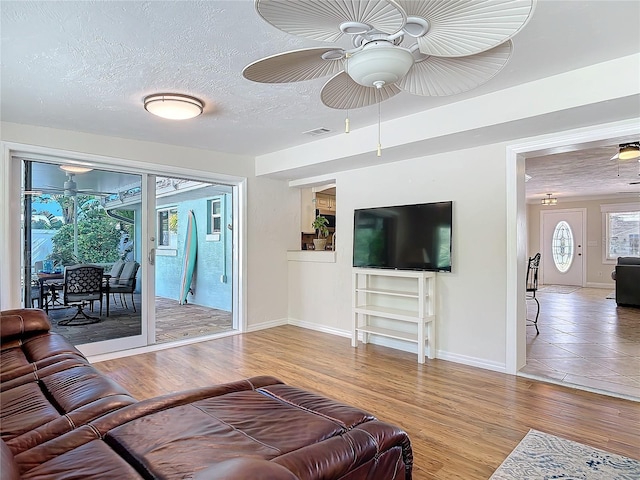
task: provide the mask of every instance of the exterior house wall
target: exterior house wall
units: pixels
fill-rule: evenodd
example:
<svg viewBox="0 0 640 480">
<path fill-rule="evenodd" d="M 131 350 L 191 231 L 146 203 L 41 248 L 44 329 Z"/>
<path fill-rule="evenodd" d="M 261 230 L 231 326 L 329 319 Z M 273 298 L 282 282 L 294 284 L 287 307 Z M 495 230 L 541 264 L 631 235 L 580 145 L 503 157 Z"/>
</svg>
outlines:
<svg viewBox="0 0 640 480">
<path fill-rule="evenodd" d="M 220 240 L 207 240 L 208 212 L 209 201 L 214 198 L 222 199 L 225 211 L 223 225 L 229 224 L 232 213 L 231 195 L 227 194 L 214 197 L 207 197 L 166 205 L 158 208 L 176 207 L 178 214 L 177 248 L 173 255 L 161 255 L 157 249 L 156 260 L 156 296 L 179 300 L 183 271 L 186 231 L 188 214 L 190 210 L 194 211 L 196 222 L 198 247 L 194 275 L 191 288 L 193 292 L 187 296 L 188 303 L 210 307 L 226 311 L 232 311 L 232 284 L 231 280 L 232 242 L 230 232 L 226 227 L 221 231 Z"/>
</svg>

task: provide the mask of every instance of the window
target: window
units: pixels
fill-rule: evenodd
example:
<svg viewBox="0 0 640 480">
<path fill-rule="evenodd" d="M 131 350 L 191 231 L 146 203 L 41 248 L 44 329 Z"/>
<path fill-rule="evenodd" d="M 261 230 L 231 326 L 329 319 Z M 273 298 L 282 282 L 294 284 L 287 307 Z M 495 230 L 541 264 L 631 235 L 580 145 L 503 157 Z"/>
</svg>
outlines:
<svg viewBox="0 0 640 480">
<path fill-rule="evenodd" d="M 614 262 L 619 256 L 629 256 L 636 257 L 640 256 L 640 204 L 637 203 L 633 204 L 623 204 L 601 205 L 601 210 L 603 214 L 604 249 L 603 256 L 605 262 Z"/>
<path fill-rule="evenodd" d="M 215 199 L 211 201 L 211 233 L 213 234 L 221 232 L 221 199 Z"/>
<path fill-rule="evenodd" d="M 564 273 L 568 271 L 571 266 L 574 255 L 574 243 L 572 231 L 569 225 L 566 221 L 560 221 L 555 227 L 552 239 L 552 255 L 554 263 L 559 272 Z"/>
<path fill-rule="evenodd" d="M 208 216 L 206 241 L 220 241 L 224 219 L 223 216 L 224 207 L 223 196 L 221 196 L 208 200 L 207 205 L 209 214 Z"/>
<path fill-rule="evenodd" d="M 161 209 L 157 211 L 157 226 L 158 230 L 157 239 L 158 248 L 166 248 L 177 249 L 178 215 L 177 208 L 169 208 L 167 209 Z"/>
</svg>

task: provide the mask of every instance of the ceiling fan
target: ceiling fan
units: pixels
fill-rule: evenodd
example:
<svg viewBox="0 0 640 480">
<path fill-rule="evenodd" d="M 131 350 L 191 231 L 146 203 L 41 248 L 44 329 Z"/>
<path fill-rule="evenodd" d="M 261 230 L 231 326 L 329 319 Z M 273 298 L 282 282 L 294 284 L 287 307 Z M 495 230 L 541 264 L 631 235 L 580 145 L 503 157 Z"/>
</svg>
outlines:
<svg viewBox="0 0 640 480">
<path fill-rule="evenodd" d="M 462 0 L 452 1 L 430 0 L 254 0 L 257 13 L 267 22 L 284 32 L 318 41 L 335 42 L 348 38 L 351 44 L 347 49 L 337 46 L 306 48 L 273 55 L 254 62 L 244 68 L 243 76 L 252 81 L 263 83 L 286 83 L 314 79 L 332 75 L 322 88 L 321 99 L 326 106 L 337 109 L 355 109 L 382 102 L 403 91 L 422 96 L 444 96 L 458 94 L 480 86 L 492 78 L 506 65 L 513 48 L 511 38 L 523 28 L 532 16 L 536 0 Z"/>
<path fill-rule="evenodd" d="M 107 192 L 90 189 L 78 189 L 77 183 L 74 179 L 75 173 L 67 173 L 66 179 L 62 187 L 46 186 L 32 190 L 31 192 L 25 192 L 25 194 L 39 195 L 43 193 L 48 194 L 62 194 L 65 196 L 74 197 L 79 194 L 97 196 L 108 196 L 113 194 L 113 192 Z"/>
</svg>

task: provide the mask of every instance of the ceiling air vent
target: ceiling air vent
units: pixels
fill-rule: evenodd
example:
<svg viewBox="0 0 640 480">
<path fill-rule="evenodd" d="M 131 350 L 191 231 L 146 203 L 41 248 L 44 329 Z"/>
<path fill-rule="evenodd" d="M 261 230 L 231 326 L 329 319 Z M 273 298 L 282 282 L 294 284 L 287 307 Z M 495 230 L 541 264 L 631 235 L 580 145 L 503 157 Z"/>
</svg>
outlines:
<svg viewBox="0 0 640 480">
<path fill-rule="evenodd" d="M 326 134 L 330 132 L 329 128 L 321 127 L 315 129 L 304 132 L 302 133 L 304 134 L 314 136 L 318 136 Z"/>
</svg>

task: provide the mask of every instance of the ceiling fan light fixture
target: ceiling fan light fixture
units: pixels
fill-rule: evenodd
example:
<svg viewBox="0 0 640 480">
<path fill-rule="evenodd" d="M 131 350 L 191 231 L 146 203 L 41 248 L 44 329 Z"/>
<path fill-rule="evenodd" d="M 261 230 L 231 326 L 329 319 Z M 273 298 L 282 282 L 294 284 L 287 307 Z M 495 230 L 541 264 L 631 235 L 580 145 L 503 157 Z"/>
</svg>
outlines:
<svg viewBox="0 0 640 480">
<path fill-rule="evenodd" d="M 173 120 L 184 120 L 193 118 L 198 116 L 203 113 L 204 104 L 202 101 L 194 97 L 178 94 L 156 94 L 145 97 L 144 102 L 144 107 L 148 112 L 160 117 Z"/>
<path fill-rule="evenodd" d="M 93 168 L 80 166 L 78 165 L 68 165 L 64 164 L 66 165 L 60 165 L 59 168 L 64 171 L 68 173 L 79 174 L 87 173 L 93 170 Z"/>
<path fill-rule="evenodd" d="M 558 200 L 557 199 L 557 198 L 552 197 L 552 193 L 548 193 L 546 198 L 544 198 L 541 200 L 541 204 L 547 206 L 549 206 L 556 205 Z"/>
<path fill-rule="evenodd" d="M 375 41 L 367 44 L 362 51 L 354 54 L 349 58 L 348 75 L 357 83 L 367 87 L 380 86 L 395 83 L 406 75 L 414 62 L 414 57 L 408 50 L 403 48 L 394 46 L 385 41 Z"/>
<path fill-rule="evenodd" d="M 640 142 L 633 142 L 631 143 L 619 144 L 619 154 L 618 156 L 619 160 L 631 160 L 636 158 L 640 158 Z"/>
</svg>

